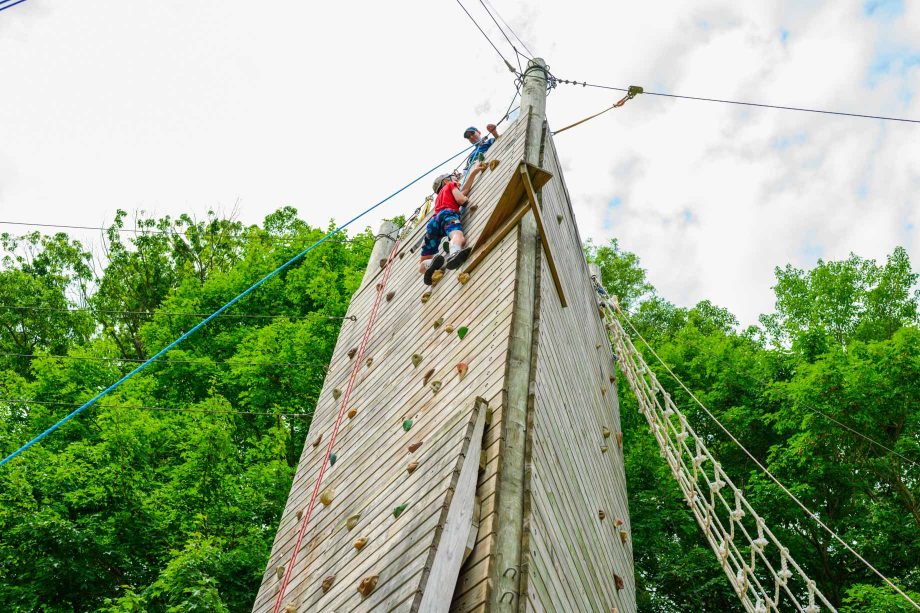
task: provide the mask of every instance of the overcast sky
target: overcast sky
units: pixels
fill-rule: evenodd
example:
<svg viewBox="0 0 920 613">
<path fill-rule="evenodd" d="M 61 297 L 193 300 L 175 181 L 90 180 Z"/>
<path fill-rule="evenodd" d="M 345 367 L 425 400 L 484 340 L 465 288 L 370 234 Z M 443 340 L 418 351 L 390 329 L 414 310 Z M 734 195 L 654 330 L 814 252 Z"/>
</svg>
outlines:
<svg viewBox="0 0 920 613">
<path fill-rule="evenodd" d="M 231 209 L 237 200 L 242 221 L 256 223 L 279 206 L 292 205 L 312 224 L 344 221 L 464 146 L 463 128 L 500 119 L 514 91 L 512 76 L 453 0 L 386 2 L 244 2 L 236 0 L 29 0 L 0 14 L 0 220 L 93 225 L 108 223 L 117 208 L 173 215 L 188 211 L 203 219 L 209 208 Z M 617 236 L 623 248 L 636 252 L 662 296 L 684 307 L 708 297 L 750 323 L 773 307 L 773 268 L 788 263 L 801 267 L 853 253 L 880 260 L 902 244 L 920 269 L 920 125 L 730 106 L 645 96 L 556 138 L 582 236 L 600 242 Z M 557 77 L 621 86 L 640 84 L 648 90 L 920 119 L 920 3 L 895 0 L 762 2 L 713 1 L 624 3 L 587 0 L 535 3 L 493 0 L 495 6 L 534 53 L 545 58 Z M 555 129 L 599 110 L 619 97 L 618 93 L 563 85 L 550 94 L 546 112 Z M 415 209 L 431 187 L 428 179 L 367 217 L 363 225 Z M 510 60 L 511 50 L 476 0 L 464 2 Z M 99 241 L 95 233 L 76 233 L 89 241 Z"/>
</svg>

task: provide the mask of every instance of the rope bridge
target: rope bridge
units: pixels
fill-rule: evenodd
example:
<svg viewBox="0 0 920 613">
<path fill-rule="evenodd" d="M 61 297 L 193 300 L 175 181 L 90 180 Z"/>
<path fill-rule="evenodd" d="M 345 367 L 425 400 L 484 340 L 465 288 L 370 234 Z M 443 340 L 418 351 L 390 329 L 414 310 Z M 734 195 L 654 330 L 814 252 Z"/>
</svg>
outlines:
<svg viewBox="0 0 920 613">
<path fill-rule="evenodd" d="M 836 610 L 799 565 L 790 556 L 788 551 L 746 500 L 743 493 L 726 474 L 638 352 L 615 314 L 620 309 L 603 299 L 601 308 L 618 360 L 619 369 L 638 401 L 639 410 L 645 418 L 695 518 L 746 611 L 756 613 L 793 610 L 808 613 Z"/>
</svg>

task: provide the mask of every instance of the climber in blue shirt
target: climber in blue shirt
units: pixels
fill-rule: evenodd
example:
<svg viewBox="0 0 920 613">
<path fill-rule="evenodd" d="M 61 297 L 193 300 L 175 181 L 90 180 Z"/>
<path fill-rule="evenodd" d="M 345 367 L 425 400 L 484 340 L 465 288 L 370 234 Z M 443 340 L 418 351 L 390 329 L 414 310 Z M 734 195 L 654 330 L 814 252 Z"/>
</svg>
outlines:
<svg viewBox="0 0 920 613">
<path fill-rule="evenodd" d="M 472 126 L 468 128 L 464 131 L 464 138 L 474 145 L 474 149 L 466 161 L 464 174 L 468 173 L 469 169 L 477 159 L 479 155 L 484 155 L 499 136 L 496 125 L 494 124 L 488 124 L 485 129 L 491 134 L 491 138 L 483 138 L 480 132 L 476 127 Z"/>
</svg>

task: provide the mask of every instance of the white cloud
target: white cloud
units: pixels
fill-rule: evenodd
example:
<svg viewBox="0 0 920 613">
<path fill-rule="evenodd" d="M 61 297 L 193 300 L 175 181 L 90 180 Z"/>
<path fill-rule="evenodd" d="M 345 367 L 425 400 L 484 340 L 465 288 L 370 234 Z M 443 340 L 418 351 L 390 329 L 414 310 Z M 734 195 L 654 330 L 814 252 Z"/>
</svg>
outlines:
<svg viewBox="0 0 920 613">
<path fill-rule="evenodd" d="M 241 218 L 251 223 L 280 206 L 293 204 L 310 223 L 345 220 L 464 145 L 460 133 L 469 123 L 483 125 L 504 111 L 513 90 L 511 76 L 454 2 L 336 3 L 176 1 L 69 3 L 31 0 L 0 14 L 0 136 L 0 212 L 2 218 L 93 225 L 109 219 L 117 207 L 173 214 L 240 202 Z M 904 244 L 920 266 L 918 126 L 641 96 L 619 109 L 558 136 L 557 143 L 583 237 L 619 237 L 623 246 L 638 253 L 662 295 L 684 306 L 706 297 L 733 310 L 747 324 L 772 307 L 773 266 L 813 264 L 816 257 L 843 257 L 850 251 L 882 259 L 895 245 Z M 614 4 L 577 0 L 539 5 L 493 0 L 504 16 L 559 77 L 668 92 L 920 118 L 920 2 L 867 16 L 862 5 L 826 1 L 749 4 L 721 1 Z M 550 124 L 560 128 L 618 99 L 618 92 L 560 86 L 547 101 Z M 381 217 L 411 211 L 426 194 L 428 180 L 368 217 L 374 227 Z M 466 4 L 504 51 L 508 47 L 476 1 Z"/>
</svg>

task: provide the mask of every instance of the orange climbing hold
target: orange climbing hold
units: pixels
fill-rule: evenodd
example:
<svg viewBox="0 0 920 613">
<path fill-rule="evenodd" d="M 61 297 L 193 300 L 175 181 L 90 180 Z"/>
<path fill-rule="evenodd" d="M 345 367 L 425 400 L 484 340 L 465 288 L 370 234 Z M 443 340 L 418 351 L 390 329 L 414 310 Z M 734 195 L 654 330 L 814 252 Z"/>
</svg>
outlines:
<svg viewBox="0 0 920 613">
<path fill-rule="evenodd" d="M 374 576 L 365 577 L 358 586 L 357 591 L 365 598 L 371 594 L 375 588 L 377 584 L 378 580 L 378 575 L 372 575 Z"/>
<path fill-rule="evenodd" d="M 365 537 L 361 537 L 356 540 L 353 545 L 355 549 L 359 551 L 363 549 L 366 545 L 368 541 L 369 540 Z"/>
<path fill-rule="evenodd" d="M 347 416 L 349 419 L 353 419 L 356 415 L 357 413 L 357 409 L 353 407 L 348 411 Z"/>
<path fill-rule="evenodd" d="M 335 577 L 334 575 L 330 575 L 325 578 L 322 583 L 321 586 L 322 591 L 324 594 L 327 593 L 334 583 Z"/>
<path fill-rule="evenodd" d="M 418 467 L 420 462 L 416 461 L 412 461 L 407 465 L 406 469 L 408 473 L 408 474 L 412 474 Z"/>
<path fill-rule="evenodd" d="M 422 445 L 424 441 L 419 441 L 409 445 L 407 448 L 409 452 L 414 452 L 418 450 Z"/>
<path fill-rule="evenodd" d="M 616 435 L 616 437 L 617 443 L 619 448 L 622 449 L 623 439 L 623 433 L 619 431 Z"/>
<path fill-rule="evenodd" d="M 625 588 L 624 580 L 618 574 L 614 573 L 614 578 L 616 590 L 619 591 Z"/>
<path fill-rule="evenodd" d="M 465 376 L 468 370 L 468 364 L 464 362 L 459 362 L 456 367 L 461 381 Z"/>
</svg>

